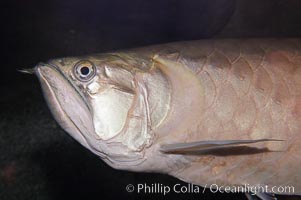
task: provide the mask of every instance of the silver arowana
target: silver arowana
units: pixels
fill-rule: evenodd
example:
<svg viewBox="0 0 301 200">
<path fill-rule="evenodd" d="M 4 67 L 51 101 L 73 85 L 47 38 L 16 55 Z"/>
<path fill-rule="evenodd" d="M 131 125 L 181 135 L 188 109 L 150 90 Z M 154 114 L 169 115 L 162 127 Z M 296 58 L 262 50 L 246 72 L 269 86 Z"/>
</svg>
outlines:
<svg viewBox="0 0 301 200">
<path fill-rule="evenodd" d="M 275 193 L 301 195 L 301 45 L 301 39 L 253 39 L 241 40 L 221 39 L 173 43 L 117 52 L 85 56 L 56 59 L 36 65 L 35 72 L 41 83 L 45 98 L 55 118 L 62 128 L 80 143 L 97 155 L 113 168 L 128 170 L 165 173 L 187 182 L 203 186 L 213 184 L 235 186 L 247 184 L 251 186 L 266 185 L 270 188 L 274 186 L 293 186 L 294 190 Z M 262 193 L 258 195 L 265 200 L 270 197 Z"/>
</svg>

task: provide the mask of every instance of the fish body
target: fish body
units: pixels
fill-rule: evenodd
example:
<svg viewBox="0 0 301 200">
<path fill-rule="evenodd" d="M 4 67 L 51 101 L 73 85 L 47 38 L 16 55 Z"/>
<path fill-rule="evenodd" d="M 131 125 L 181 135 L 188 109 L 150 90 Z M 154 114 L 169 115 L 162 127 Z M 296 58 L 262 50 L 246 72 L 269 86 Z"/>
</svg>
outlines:
<svg viewBox="0 0 301 200">
<path fill-rule="evenodd" d="M 246 185 L 253 186 L 264 185 L 269 187 L 289 185 L 294 187 L 293 193 L 272 191 L 270 193 L 293 194 L 301 194 L 301 78 L 301 39 L 218 39 L 173 43 L 88 56 L 53 59 L 46 63 L 41 63 L 34 69 L 41 83 L 45 98 L 54 116 L 63 129 L 83 145 L 101 158 L 112 167 L 124 170 L 165 173 L 187 182 L 206 187 L 212 184 L 238 186 Z"/>
</svg>

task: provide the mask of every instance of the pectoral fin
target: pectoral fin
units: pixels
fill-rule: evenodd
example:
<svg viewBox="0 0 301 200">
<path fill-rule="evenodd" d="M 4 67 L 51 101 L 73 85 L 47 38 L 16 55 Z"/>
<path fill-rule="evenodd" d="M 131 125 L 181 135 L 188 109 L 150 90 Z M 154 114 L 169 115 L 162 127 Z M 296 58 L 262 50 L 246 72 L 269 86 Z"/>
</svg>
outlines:
<svg viewBox="0 0 301 200">
<path fill-rule="evenodd" d="M 257 140 L 220 140 L 202 141 L 187 143 L 182 143 L 166 144 L 162 144 L 160 150 L 165 153 L 185 153 L 190 152 L 190 153 L 203 151 L 220 149 L 226 147 L 230 147 L 228 146 L 234 147 L 240 145 L 256 143 L 261 142 L 279 141 L 283 141 L 284 140 L 272 139 L 259 139 Z"/>
<path fill-rule="evenodd" d="M 254 194 L 250 193 L 245 193 L 248 200 L 277 200 L 277 199 L 274 194 L 270 193 L 258 193 Z"/>
</svg>

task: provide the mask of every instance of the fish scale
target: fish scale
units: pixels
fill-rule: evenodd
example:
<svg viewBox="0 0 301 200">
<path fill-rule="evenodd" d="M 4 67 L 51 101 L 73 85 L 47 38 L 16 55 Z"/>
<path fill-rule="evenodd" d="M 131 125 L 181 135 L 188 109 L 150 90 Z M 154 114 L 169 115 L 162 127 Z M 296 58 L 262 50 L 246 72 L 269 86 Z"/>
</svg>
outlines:
<svg viewBox="0 0 301 200">
<path fill-rule="evenodd" d="M 249 99 L 256 104 L 254 109 L 258 111 L 252 115 L 256 115 L 256 123 L 248 128 L 248 134 L 235 135 L 235 138 L 245 139 L 256 138 L 275 138 L 273 134 L 277 130 L 273 131 L 274 123 L 271 118 L 277 118 L 277 114 L 284 116 L 277 120 L 286 119 L 292 123 L 300 124 L 299 120 L 291 119 L 290 101 L 285 100 L 295 99 L 297 95 L 301 95 L 301 92 L 292 96 L 288 91 L 297 89 L 293 88 L 301 86 L 296 84 L 289 86 L 283 81 L 281 76 L 284 74 L 286 79 L 292 80 L 294 74 L 289 74 L 283 70 L 284 66 L 291 64 L 288 62 L 300 62 L 299 58 L 292 56 L 291 60 L 287 59 L 278 66 L 273 64 L 273 58 L 277 59 L 274 52 L 270 51 L 271 52 L 264 55 L 254 53 L 252 57 L 258 57 L 258 60 L 263 60 L 256 68 L 242 67 L 242 64 L 237 64 L 241 69 L 240 73 L 244 73 L 244 79 L 240 80 L 239 76 L 236 76 L 233 69 L 239 61 L 251 60 L 243 57 L 243 53 L 235 62 L 230 65 L 231 69 L 228 69 L 228 60 L 215 58 L 213 59 L 226 62 L 221 72 L 221 63 L 211 62 L 206 63 L 204 68 L 209 76 L 215 77 L 213 83 L 215 87 L 228 93 L 234 88 L 237 96 L 243 96 L 246 92 Z M 248 174 L 244 179 L 245 183 L 258 183 L 274 185 L 283 181 L 283 178 L 279 179 L 280 176 L 274 174 L 279 174 L 292 167 L 291 176 L 299 173 L 299 167 L 300 162 L 290 158 L 290 154 L 300 153 L 300 149 L 296 152 L 289 151 L 290 147 L 300 145 L 300 129 L 296 132 L 291 132 L 285 127 L 280 134 L 275 137 L 287 140 L 281 149 L 285 151 L 284 153 L 268 153 L 256 155 L 249 155 L 242 160 L 238 162 L 241 158 L 230 160 L 227 158 L 225 162 L 236 163 L 240 163 L 240 165 L 232 169 L 232 175 L 237 173 Z M 215 102 L 206 113 L 216 113 L 222 110 L 222 106 L 227 106 L 226 99 L 230 100 L 234 96 L 229 97 L 225 96 L 220 92 L 217 92 Z M 206 136 L 206 128 L 200 128 L 193 137 L 189 138 L 189 141 L 196 141 L 209 139 L 212 140 L 221 138 L 212 137 L 212 133 Z M 221 135 L 216 133 L 216 136 L 226 139 L 234 136 L 236 131 L 234 127 L 232 131 L 218 130 Z M 207 175 L 208 179 L 204 178 L 206 181 L 211 177 L 216 177 L 212 169 L 219 166 L 218 162 L 213 167 L 202 173 Z M 239 175 L 238 175 L 229 180 L 228 184 L 241 184 Z M 281 110 L 286 108 L 285 113 L 273 113 L 274 109 L 276 104 Z M 243 82 L 247 79 L 250 80 L 249 85 L 245 86 L 239 86 L 238 82 Z M 181 178 L 187 181 L 193 181 L 185 179 L 186 173 L 189 174 L 189 167 Z M 228 112 L 223 111 L 225 115 L 232 118 L 232 112 Z M 246 106 L 244 99 L 240 99 L 240 105 Z M 214 118 L 214 120 L 223 122 L 223 117 Z M 270 175 L 262 175 L 261 168 L 265 168 L 265 173 Z M 279 159 L 286 160 L 284 163 L 277 163 Z M 202 82 L 205 90 L 208 82 Z M 276 43 L 271 43 L 265 47 L 269 50 L 269 45 L 272 46 Z M 195 180 L 192 182 L 200 184 L 202 181 Z M 232 104 L 230 109 L 238 108 Z M 221 107 L 217 102 L 220 97 Z M 244 112 L 234 111 L 240 115 Z M 228 76 L 227 83 L 223 81 Z M 230 82 L 233 83 L 232 86 L 226 84 Z M 278 142 L 274 148 L 279 148 Z M 199 166 L 204 166 L 200 160 Z M 286 56 L 285 51 L 280 54 Z M 233 101 L 237 101 L 238 97 L 235 97 Z M 211 183 L 218 183 L 217 179 Z M 297 178 L 294 183 L 299 183 Z M 273 143 L 267 146 L 273 147 Z M 238 116 L 237 121 L 242 119 Z M 265 60 L 268 56 L 269 62 Z M 240 123 L 235 125 L 241 127 Z M 244 52 L 244 48 L 239 50 Z M 189 67 L 189 62 L 185 67 Z M 249 117 L 249 112 L 245 115 Z M 221 75 L 224 79 L 220 80 Z M 282 74 L 277 71 L 281 70 Z M 233 87 L 234 83 L 237 87 Z M 203 123 L 207 124 L 207 120 Z M 252 176 L 254 180 L 250 180 Z M 280 41 L 285 44 L 285 41 Z M 275 165 L 278 166 L 275 170 Z M 200 127 L 207 127 L 205 125 Z M 280 49 L 280 52 L 284 50 Z M 266 162 L 268 160 L 272 161 Z"/>
<path fill-rule="evenodd" d="M 271 187 L 286 184 L 294 187 L 294 195 L 301 195 L 301 175 L 300 170 L 301 156 L 301 39 L 215 39 L 165 44 L 80 57 L 69 57 L 38 64 L 34 70 L 24 70 L 29 73 L 35 71 L 42 85 L 44 95 L 55 118 L 70 135 L 91 151 L 102 158 L 107 164 L 117 169 L 136 171 L 165 173 L 187 182 L 208 187 L 212 184 L 234 186 L 241 186 L 245 184 L 252 186 L 265 185 Z M 80 74 L 83 67 L 90 75 Z M 258 194 L 260 198 L 266 199 L 268 195 Z M 287 191 L 277 192 L 273 193 L 292 194 Z"/>
</svg>

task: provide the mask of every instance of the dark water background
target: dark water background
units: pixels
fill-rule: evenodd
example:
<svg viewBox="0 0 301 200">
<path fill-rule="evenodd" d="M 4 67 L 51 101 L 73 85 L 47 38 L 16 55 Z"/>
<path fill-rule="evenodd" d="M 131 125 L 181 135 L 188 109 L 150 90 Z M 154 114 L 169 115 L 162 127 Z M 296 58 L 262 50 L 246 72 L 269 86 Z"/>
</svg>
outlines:
<svg viewBox="0 0 301 200">
<path fill-rule="evenodd" d="M 301 37 L 301 1 L 297 0 L 192 0 L 188 1 L 178 0 L 101 0 L 84 1 L 76 0 L 53 0 L 49 1 L 33 0 L 7 0 L 0 3 L 1 28 L 0 105 L 0 200 L 21 199 L 63 199 L 141 199 L 245 199 L 243 194 L 213 194 L 208 191 L 203 195 L 199 194 L 178 194 L 172 193 L 165 196 L 159 194 L 155 195 L 131 193 L 126 192 L 125 188 L 127 184 L 147 183 L 149 185 L 156 183 L 172 186 L 177 183 L 186 184 L 176 179 L 165 175 L 155 174 L 133 173 L 115 170 L 109 167 L 94 155 L 82 147 L 58 127 L 51 115 L 42 96 L 38 81 L 34 76 L 17 73 L 16 69 L 34 67 L 39 61 L 45 61 L 51 58 L 67 56 L 73 56 L 173 41 L 209 38 L 242 37 Z"/>
</svg>

